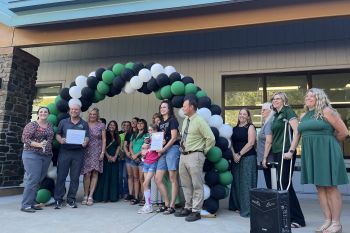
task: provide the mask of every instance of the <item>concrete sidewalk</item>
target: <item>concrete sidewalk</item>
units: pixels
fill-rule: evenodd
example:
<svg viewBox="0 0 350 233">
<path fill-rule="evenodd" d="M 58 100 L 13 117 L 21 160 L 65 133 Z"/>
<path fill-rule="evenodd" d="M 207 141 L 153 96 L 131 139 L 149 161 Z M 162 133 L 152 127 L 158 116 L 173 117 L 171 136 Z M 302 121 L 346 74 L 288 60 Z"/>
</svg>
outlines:
<svg viewBox="0 0 350 233">
<path fill-rule="evenodd" d="M 205 232 L 212 233 L 248 233 L 250 229 L 250 222 L 249 218 L 243 218 L 231 211 L 226 210 L 223 205 L 217 214 L 217 218 L 203 218 L 199 221 L 191 223 L 186 222 L 183 218 L 177 218 L 172 215 L 168 216 L 161 214 L 137 214 L 138 206 L 133 206 L 122 200 L 116 203 L 97 203 L 90 207 L 79 205 L 77 209 L 73 209 L 66 207 L 60 210 L 56 210 L 51 207 L 45 207 L 44 210 L 33 213 L 24 213 L 19 210 L 21 200 L 21 196 L 0 197 L 0 233 L 61 233 L 65 232 L 84 233 L 124 233 L 128 232 L 137 233 L 171 233 L 175 232 L 180 233 L 201 233 Z M 301 205 L 305 215 L 307 223 L 307 227 L 299 229 L 294 229 L 292 233 L 311 233 L 322 221 L 322 214 L 317 200 L 315 195 L 300 195 Z M 342 216 L 343 232 L 350 232 L 350 202 L 349 197 L 345 197 Z"/>
</svg>

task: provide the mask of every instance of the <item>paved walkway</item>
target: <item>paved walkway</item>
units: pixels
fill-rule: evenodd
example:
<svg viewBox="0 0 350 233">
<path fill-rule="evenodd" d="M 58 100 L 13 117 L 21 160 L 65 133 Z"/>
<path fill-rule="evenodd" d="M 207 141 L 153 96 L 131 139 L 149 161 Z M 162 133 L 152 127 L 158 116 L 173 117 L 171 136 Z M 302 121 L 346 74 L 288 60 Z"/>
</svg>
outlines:
<svg viewBox="0 0 350 233">
<path fill-rule="evenodd" d="M 79 205 L 79 208 L 73 209 L 66 207 L 60 210 L 56 210 L 51 207 L 45 207 L 43 211 L 38 211 L 33 214 L 19 211 L 21 196 L 13 196 L 9 197 L 0 197 L 0 233 L 62 233 L 66 232 L 79 233 L 125 233 L 129 232 L 136 233 L 174 233 L 204 233 L 249 233 L 250 225 L 250 220 L 246 218 L 242 218 L 237 214 L 222 208 L 218 211 L 217 218 L 205 219 L 191 223 L 185 222 L 183 218 L 177 218 L 172 215 L 168 216 L 153 213 L 144 215 L 137 214 L 138 206 L 132 206 L 124 201 L 120 201 L 116 203 L 97 203 L 90 207 Z M 307 227 L 293 230 L 293 233 L 311 233 L 322 222 L 322 214 L 315 195 L 304 195 L 300 197 L 301 205 L 307 220 Z M 344 233 L 350 233 L 350 198 L 345 196 L 342 219 Z"/>
</svg>

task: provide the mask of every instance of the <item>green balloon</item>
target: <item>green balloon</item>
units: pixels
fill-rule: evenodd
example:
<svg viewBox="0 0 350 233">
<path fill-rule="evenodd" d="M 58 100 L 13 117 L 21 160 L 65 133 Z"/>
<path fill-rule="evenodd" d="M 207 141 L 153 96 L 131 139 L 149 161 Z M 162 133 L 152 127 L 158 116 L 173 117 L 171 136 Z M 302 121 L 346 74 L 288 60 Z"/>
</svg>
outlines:
<svg viewBox="0 0 350 233">
<path fill-rule="evenodd" d="M 58 115 L 59 114 L 59 110 L 57 108 L 55 103 L 51 103 L 47 105 L 47 107 L 49 110 L 50 114 Z"/>
<path fill-rule="evenodd" d="M 121 74 L 124 69 L 124 65 L 119 63 L 116 63 L 113 67 L 112 69 L 114 74 L 116 75 L 114 76 L 117 76 Z"/>
<path fill-rule="evenodd" d="M 105 70 L 102 75 L 102 79 L 105 83 L 109 85 L 112 84 L 113 80 L 115 76 L 113 72 L 109 70 Z"/>
<path fill-rule="evenodd" d="M 47 121 L 51 123 L 51 124 L 55 126 L 56 124 L 57 126 L 58 121 L 57 116 L 53 114 L 49 114 L 48 119 L 47 117 Z"/>
<path fill-rule="evenodd" d="M 161 95 L 160 90 L 156 91 L 154 93 L 157 99 L 162 100 L 163 100 L 162 96 Z"/>
<path fill-rule="evenodd" d="M 229 166 L 229 163 L 228 162 L 225 158 L 221 158 L 219 161 L 214 164 L 215 169 L 219 171 L 220 172 L 228 171 L 227 170 Z"/>
<path fill-rule="evenodd" d="M 104 83 L 106 82 L 100 81 L 99 82 L 97 86 L 97 91 L 102 94 L 104 95 L 108 93 L 110 88 L 109 88 L 108 84 Z"/>
<path fill-rule="evenodd" d="M 172 86 L 168 85 L 166 86 L 165 86 L 160 89 L 160 93 L 163 99 L 170 99 L 172 96 L 171 87 Z"/>
<path fill-rule="evenodd" d="M 55 139 L 54 139 L 52 144 L 53 148 L 58 149 L 59 149 L 60 145 L 58 141 Z"/>
<path fill-rule="evenodd" d="M 198 90 L 196 94 L 197 98 L 203 97 L 208 95 L 207 94 L 205 91 L 201 90 L 199 92 Z"/>
<path fill-rule="evenodd" d="M 185 95 L 190 94 L 196 94 L 197 90 L 197 86 L 196 85 L 192 83 L 188 83 L 187 85 L 186 83 L 185 90 Z"/>
<path fill-rule="evenodd" d="M 125 67 L 129 69 L 133 69 L 134 65 L 134 63 L 132 62 L 127 62 L 129 63 L 125 64 Z"/>
<path fill-rule="evenodd" d="M 173 95 L 184 95 L 185 93 L 185 84 L 183 82 L 179 81 L 175 81 L 175 82 L 171 84 L 171 91 Z"/>
<path fill-rule="evenodd" d="M 233 180 L 233 177 L 230 171 L 225 171 L 227 172 L 219 173 L 219 182 L 220 184 L 225 186 L 231 184 Z"/>
<path fill-rule="evenodd" d="M 106 97 L 104 96 L 106 95 L 102 94 L 96 90 L 95 89 L 95 93 L 92 101 L 94 103 L 96 103 L 104 99 Z"/>
<path fill-rule="evenodd" d="M 218 162 L 222 157 L 222 152 L 220 148 L 215 146 L 213 147 L 208 151 L 207 156 L 208 160 L 214 163 Z"/>
<path fill-rule="evenodd" d="M 50 199 L 52 194 L 51 193 L 49 190 L 45 189 L 41 189 L 37 191 L 36 201 L 39 203 L 43 203 L 43 204 L 47 203 Z"/>
<path fill-rule="evenodd" d="M 58 130 L 58 128 L 59 127 L 55 126 L 53 128 L 54 133 L 56 134 Z"/>
<path fill-rule="evenodd" d="M 55 103 L 59 102 L 62 98 L 61 97 L 60 95 L 59 95 L 55 97 Z"/>
</svg>

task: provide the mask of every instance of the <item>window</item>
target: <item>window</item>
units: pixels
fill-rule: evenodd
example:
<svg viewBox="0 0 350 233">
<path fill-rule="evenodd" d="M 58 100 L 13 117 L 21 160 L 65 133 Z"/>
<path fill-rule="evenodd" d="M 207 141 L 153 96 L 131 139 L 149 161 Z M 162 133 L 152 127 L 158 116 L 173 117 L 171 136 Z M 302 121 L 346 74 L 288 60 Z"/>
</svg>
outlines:
<svg viewBox="0 0 350 233">
<path fill-rule="evenodd" d="M 232 126 L 236 125 L 238 117 L 238 113 L 241 108 L 247 108 L 251 111 L 253 123 L 257 127 L 261 127 L 261 115 L 260 111 L 261 105 L 265 102 L 270 102 L 272 94 L 281 90 L 286 93 L 288 97 L 289 103 L 293 108 L 299 117 L 303 112 L 304 98 L 305 94 L 309 87 L 315 87 L 324 89 L 331 101 L 333 107 L 338 111 L 350 131 L 350 70 L 342 71 L 337 70 L 335 71 L 322 71 L 286 73 L 279 73 L 238 76 L 223 76 L 223 81 L 224 91 L 223 95 L 224 111 L 224 120 Z M 345 157 L 350 157 L 350 136 L 342 144 Z"/>
<path fill-rule="evenodd" d="M 32 121 L 37 119 L 37 110 L 38 110 L 40 106 L 46 106 L 50 103 L 54 102 L 56 96 L 58 95 L 61 88 L 61 85 L 59 84 L 55 84 L 51 85 L 44 85 L 36 86 L 36 96 L 34 100 L 33 99 L 32 114 Z"/>
</svg>

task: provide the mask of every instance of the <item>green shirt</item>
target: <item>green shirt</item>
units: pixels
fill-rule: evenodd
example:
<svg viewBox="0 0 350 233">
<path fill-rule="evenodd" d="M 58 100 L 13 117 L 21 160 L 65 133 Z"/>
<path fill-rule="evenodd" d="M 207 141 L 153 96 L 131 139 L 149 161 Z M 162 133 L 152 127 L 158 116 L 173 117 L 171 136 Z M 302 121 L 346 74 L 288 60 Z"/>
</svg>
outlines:
<svg viewBox="0 0 350 233">
<path fill-rule="evenodd" d="M 283 148 L 283 137 L 284 135 L 285 121 L 282 120 L 287 118 L 288 122 L 293 119 L 297 118 L 297 116 L 290 106 L 284 106 L 281 110 L 280 112 L 276 112 L 276 113 L 273 120 L 271 125 L 272 137 L 272 152 L 275 153 L 281 153 Z M 287 125 L 287 129 L 285 143 L 285 152 L 289 150 L 291 143 L 289 135 L 288 128 L 291 127 Z M 292 130 L 292 128 L 290 132 L 292 137 L 293 134 Z"/>
<path fill-rule="evenodd" d="M 124 145 L 125 137 L 125 133 L 120 133 L 119 135 L 120 139 L 121 151 L 125 152 L 124 151 Z"/>
<path fill-rule="evenodd" d="M 197 114 L 196 113 L 189 118 L 187 116 L 183 123 L 181 132 L 183 136 L 185 130 L 188 119 L 191 119 L 190 120 L 186 142 L 185 150 L 188 151 L 204 151 L 204 155 L 205 154 L 209 151 L 209 149 L 215 145 L 215 138 L 207 122 L 201 117 Z"/>
<path fill-rule="evenodd" d="M 149 134 L 147 133 L 145 134 L 141 137 L 136 136 L 134 137 L 136 138 L 132 137 L 132 147 L 133 151 L 135 154 L 141 151 L 143 143 L 144 143 L 144 138 L 149 137 Z"/>
</svg>

